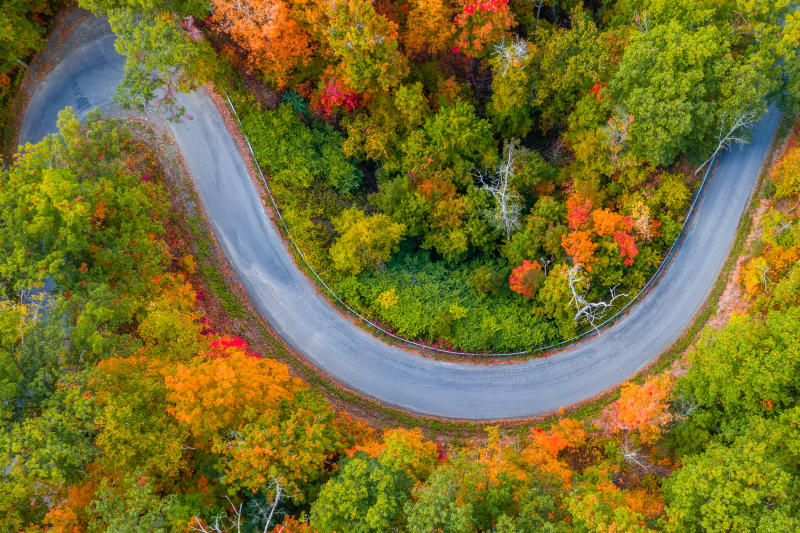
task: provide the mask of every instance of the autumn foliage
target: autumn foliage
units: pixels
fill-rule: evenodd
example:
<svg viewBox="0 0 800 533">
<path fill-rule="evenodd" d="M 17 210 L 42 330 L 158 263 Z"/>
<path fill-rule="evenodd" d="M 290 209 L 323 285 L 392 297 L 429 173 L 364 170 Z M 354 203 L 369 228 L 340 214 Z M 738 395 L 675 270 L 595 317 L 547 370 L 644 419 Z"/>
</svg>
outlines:
<svg viewBox="0 0 800 533">
<path fill-rule="evenodd" d="M 319 102 L 318 109 L 326 117 L 334 117 L 340 110 L 350 114 L 359 107 L 359 95 L 347 87 L 344 82 L 333 79 L 329 79 L 323 88 L 319 96 Z"/>
<path fill-rule="evenodd" d="M 770 172 L 771 179 L 775 186 L 776 192 L 779 197 L 793 197 L 800 194 L 800 136 L 796 133 L 789 143 L 786 151 L 778 162 L 773 167 Z"/>
<path fill-rule="evenodd" d="M 454 19 L 456 27 L 460 28 L 455 52 L 463 52 L 474 57 L 485 55 L 492 44 L 500 40 L 504 34 L 514 23 L 514 16 L 510 8 L 508 0 L 460 0 L 461 10 Z"/>
<path fill-rule="evenodd" d="M 509 279 L 509 286 L 511 290 L 530 298 L 534 296 L 545 277 L 541 267 L 537 261 L 530 262 L 525 259 L 521 265 L 513 269 Z"/>
<path fill-rule="evenodd" d="M 201 437 L 207 437 L 246 421 L 252 421 L 267 411 L 279 408 L 282 402 L 291 400 L 295 392 L 301 388 L 301 382 L 289 375 L 287 367 L 273 360 L 252 357 L 240 346 L 225 347 L 225 356 L 209 359 L 199 358 L 189 364 L 178 364 L 174 374 L 165 378 L 167 389 L 167 398 L 171 406 L 168 411 L 178 420 L 188 425 L 194 435 Z"/>
<path fill-rule="evenodd" d="M 307 65 L 311 59 L 314 45 L 310 35 L 305 31 L 292 14 L 290 4 L 282 0 L 210 0 L 214 8 L 211 23 L 224 27 L 229 35 L 246 51 L 249 64 L 255 69 L 261 71 L 280 87 L 286 86 L 292 73 L 299 67 Z"/>
<path fill-rule="evenodd" d="M 633 265 L 634 260 L 639 253 L 633 236 L 628 233 L 621 231 L 616 231 L 614 234 L 614 242 L 620 247 L 620 257 L 624 258 L 624 262 L 627 267 Z"/>
<path fill-rule="evenodd" d="M 580 231 L 573 231 L 562 236 L 561 244 L 566 253 L 571 257 L 574 263 L 579 264 L 588 271 L 592 272 L 592 265 L 597 259 L 594 253 L 598 245 L 592 239 L 591 231 L 582 230 Z"/>
<path fill-rule="evenodd" d="M 648 378 L 643 384 L 628 383 L 622 387 L 619 399 L 611 405 L 607 420 L 607 426 L 612 433 L 616 433 L 624 431 L 636 432 L 642 443 L 650 443 L 660 436 L 662 429 L 673 419 L 669 409 L 668 401 L 674 382 L 673 378 L 667 373 L 660 376 Z"/>
<path fill-rule="evenodd" d="M 407 31 L 404 38 L 406 45 L 411 52 L 435 54 L 447 49 L 454 37 L 456 29 L 452 21 L 455 13 L 450 1 L 444 0 L 411 0 L 407 24 Z"/>
<path fill-rule="evenodd" d="M 566 199 L 567 217 L 568 225 L 571 230 L 576 230 L 581 229 L 588 220 L 593 204 L 592 200 L 573 193 Z"/>
<path fill-rule="evenodd" d="M 619 257 L 623 259 L 625 266 L 631 267 L 639 253 L 635 238 L 632 233 L 635 230 L 645 238 L 649 239 L 656 235 L 660 223 L 654 219 L 650 219 L 647 213 L 635 220 L 632 216 L 625 216 L 606 208 L 593 208 L 593 201 L 573 193 L 567 199 L 567 224 L 571 231 L 562 236 L 562 247 L 575 263 L 582 265 L 587 271 L 592 272 L 592 264 L 598 260 L 595 251 L 598 247 L 598 239 L 613 235 L 613 242 L 619 247 Z"/>
<path fill-rule="evenodd" d="M 567 460 L 565 452 L 570 450 L 575 451 L 584 444 L 589 436 L 584 423 L 575 419 L 564 418 L 552 427 L 546 430 L 533 427 L 528 435 L 526 445 L 522 451 L 522 456 L 527 463 L 534 465 L 543 472 L 557 476 L 565 486 L 570 487 L 572 480 L 573 472 Z"/>
</svg>

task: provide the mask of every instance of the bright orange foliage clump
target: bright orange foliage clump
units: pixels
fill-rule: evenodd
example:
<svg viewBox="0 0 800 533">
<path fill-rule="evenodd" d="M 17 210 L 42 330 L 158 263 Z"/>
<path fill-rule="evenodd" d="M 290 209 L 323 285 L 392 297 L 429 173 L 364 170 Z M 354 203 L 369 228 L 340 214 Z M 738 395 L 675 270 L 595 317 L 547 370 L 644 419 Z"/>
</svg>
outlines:
<svg viewBox="0 0 800 533">
<path fill-rule="evenodd" d="M 407 32 L 405 36 L 405 43 L 410 52 L 417 53 L 425 52 L 433 54 L 446 50 L 455 34 L 455 28 L 452 22 L 454 12 L 451 2 L 444 0 L 411 0 L 411 9 L 408 15 Z"/>
<path fill-rule="evenodd" d="M 283 0 L 211 0 L 214 10 L 211 20 L 213 24 L 224 29 L 234 41 L 248 51 L 248 61 L 252 67 L 263 72 L 281 86 L 286 85 L 290 74 L 300 65 L 307 65 L 311 58 L 313 47 L 311 38 L 292 16 L 290 7 Z"/>
<path fill-rule="evenodd" d="M 638 513 L 651 519 L 655 519 L 662 515 L 665 507 L 664 495 L 657 489 L 639 487 L 626 492 L 624 496 L 626 506 L 630 508 L 634 513 Z"/>
<path fill-rule="evenodd" d="M 609 235 L 622 228 L 626 217 L 622 215 L 609 210 L 610 209 L 596 209 L 591 212 L 591 218 L 594 226 L 594 230 L 598 237 Z"/>
<path fill-rule="evenodd" d="M 173 376 L 166 376 L 167 398 L 170 404 L 169 413 L 178 420 L 188 425 L 193 434 L 199 437 L 209 437 L 218 432 L 253 421 L 264 412 L 275 409 L 284 401 L 290 400 L 296 391 L 302 389 L 302 382 L 290 376 L 286 366 L 273 360 L 250 357 L 243 349 L 229 349 L 229 356 L 204 361 L 199 359 L 191 365 L 178 364 Z"/>
<path fill-rule="evenodd" d="M 573 231 L 562 236 L 562 246 L 568 255 L 572 257 L 574 263 L 579 264 L 585 269 L 590 272 L 592 270 L 591 263 L 597 261 L 594 252 L 598 245 L 591 238 L 591 231 L 585 230 L 583 231 Z"/>
<path fill-rule="evenodd" d="M 522 456 L 526 463 L 539 469 L 540 471 L 558 476 L 566 486 L 570 486 L 573 474 L 573 470 L 567 462 L 559 458 L 559 453 L 569 448 L 577 448 L 585 443 L 589 435 L 585 428 L 585 424 L 580 421 L 567 418 L 561 420 L 547 431 L 536 428 L 532 428 L 528 436 L 528 443 L 522 451 Z"/>
<path fill-rule="evenodd" d="M 82 524 L 82 517 L 85 521 L 85 516 L 80 516 L 85 514 L 94 496 L 97 485 L 96 481 L 92 480 L 80 485 L 76 485 L 69 488 L 67 496 L 63 499 L 45 515 L 43 522 L 48 525 L 47 531 L 54 533 L 78 533 L 86 531 Z"/>
<path fill-rule="evenodd" d="M 650 443 L 657 439 L 663 427 L 672 419 L 668 409 L 667 398 L 673 387 L 673 378 L 669 373 L 656 377 L 650 377 L 641 385 L 630 383 L 623 387 L 620 398 L 612 404 L 609 416 L 608 425 L 612 433 L 623 431 L 637 431 L 640 439 L 643 443 Z"/>
</svg>

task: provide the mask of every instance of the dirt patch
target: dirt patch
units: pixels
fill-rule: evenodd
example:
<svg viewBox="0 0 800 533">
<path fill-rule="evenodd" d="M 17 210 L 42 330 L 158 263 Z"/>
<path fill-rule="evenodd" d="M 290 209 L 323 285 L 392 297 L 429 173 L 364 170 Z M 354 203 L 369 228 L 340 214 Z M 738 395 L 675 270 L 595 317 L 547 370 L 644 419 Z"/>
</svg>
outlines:
<svg viewBox="0 0 800 533">
<path fill-rule="evenodd" d="M 715 329 L 720 329 L 730 320 L 734 313 L 745 313 L 749 305 L 749 301 L 745 293 L 742 289 L 741 279 L 743 267 L 750 258 L 750 254 L 745 252 L 738 257 L 730 277 L 720 297 L 715 315 L 706 323 Z M 744 251 L 749 250 L 752 243 L 761 238 L 763 230 L 760 224 L 760 219 L 770 206 L 770 200 L 762 198 L 752 215 L 752 227 L 745 240 Z"/>
</svg>

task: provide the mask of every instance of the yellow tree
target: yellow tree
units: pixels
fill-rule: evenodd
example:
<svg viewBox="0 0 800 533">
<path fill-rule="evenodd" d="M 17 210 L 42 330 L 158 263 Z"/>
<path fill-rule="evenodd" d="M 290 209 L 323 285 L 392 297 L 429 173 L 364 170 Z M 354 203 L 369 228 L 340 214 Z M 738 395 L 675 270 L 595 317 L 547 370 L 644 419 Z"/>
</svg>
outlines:
<svg viewBox="0 0 800 533">
<path fill-rule="evenodd" d="M 295 394 L 292 402 L 279 409 L 268 409 L 254 422 L 230 434 L 215 438 L 213 449 L 223 460 L 225 474 L 223 479 L 230 488 L 255 491 L 271 486 L 275 491 L 278 483 L 284 492 L 291 496 L 298 502 L 312 501 L 323 482 L 332 474 L 329 466 L 334 460 L 361 439 L 368 432 L 365 425 L 347 416 L 336 414 L 329 404 L 307 389 Z"/>
<path fill-rule="evenodd" d="M 233 346 L 226 349 L 226 356 L 208 360 L 200 358 L 189 364 L 178 364 L 174 374 L 165 378 L 169 407 L 168 412 L 181 422 L 187 425 L 194 435 L 201 438 L 210 438 L 218 432 L 242 426 L 269 412 L 280 408 L 283 402 L 291 400 L 295 392 L 302 388 L 302 381 L 290 376 L 286 366 L 273 360 L 254 357 L 246 352 L 243 346 Z"/>
<path fill-rule="evenodd" d="M 448 0 L 411 0 L 406 32 L 404 38 L 406 46 L 410 52 L 435 54 L 446 50 L 451 44 L 455 35 L 455 26 L 452 21 L 455 14 L 452 3 Z"/>
<path fill-rule="evenodd" d="M 419 428 L 411 430 L 399 428 L 385 431 L 381 441 L 369 441 L 351 450 L 350 456 L 362 451 L 373 457 L 377 457 L 382 464 L 395 468 L 408 471 L 417 481 L 424 482 L 438 462 L 438 452 L 436 444 L 425 439 Z"/>
<path fill-rule="evenodd" d="M 360 92 L 378 89 L 387 89 L 398 86 L 407 72 L 408 66 L 405 57 L 399 52 L 397 25 L 375 11 L 372 3 L 366 0 L 336 0 L 330 12 L 330 26 L 326 31 L 327 40 L 333 52 L 341 61 L 339 66 L 343 80 L 348 86 Z"/>
</svg>

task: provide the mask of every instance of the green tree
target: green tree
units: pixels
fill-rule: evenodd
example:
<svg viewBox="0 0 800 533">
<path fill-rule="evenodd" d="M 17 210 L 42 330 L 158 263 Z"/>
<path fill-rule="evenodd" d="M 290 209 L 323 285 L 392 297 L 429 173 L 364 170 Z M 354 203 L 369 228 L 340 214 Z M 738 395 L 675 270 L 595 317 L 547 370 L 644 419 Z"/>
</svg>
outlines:
<svg viewBox="0 0 800 533">
<path fill-rule="evenodd" d="M 150 359 L 142 354 L 138 357 L 120 359 L 112 358 L 103 361 L 94 370 L 92 388 L 98 410 L 96 417 L 98 432 L 95 443 L 102 451 L 101 463 L 111 472 L 120 473 L 138 471 L 143 475 L 157 475 L 167 479 L 176 477 L 188 467 L 184 454 L 189 437 L 189 432 L 167 413 L 166 388 L 163 375 L 166 370 L 157 360 Z"/>
<path fill-rule="evenodd" d="M 497 160 L 497 152 L 494 147 L 490 124 L 485 120 L 478 118 L 472 105 L 459 101 L 452 106 L 442 107 L 437 114 L 425 120 L 424 128 L 413 131 L 403 145 L 403 170 L 418 177 L 445 169 L 452 172 L 456 183 L 464 187 L 471 178 L 470 173 L 476 166 L 482 168 L 491 166 Z"/>
<path fill-rule="evenodd" d="M 113 484 L 106 480 L 102 482 L 96 493 L 90 509 L 92 519 L 88 530 L 93 533 L 131 533 L 137 531 L 146 531 L 156 533 L 165 533 L 183 529 L 194 514 L 191 509 L 182 506 L 176 494 L 159 495 L 151 481 L 142 473 L 124 475 L 117 484 Z"/>
<path fill-rule="evenodd" d="M 164 212 L 163 203 L 155 200 L 162 194 L 159 186 L 141 180 L 141 175 L 127 168 L 132 142 L 130 132 L 115 121 L 102 120 L 99 112 L 92 112 L 82 126 L 70 107 L 60 113 L 58 125 L 61 134 L 48 136 L 37 145 L 26 145 L 25 150 L 2 176 L 3 186 L 0 190 L 0 244 L 3 248 L 0 270 L 9 289 L 22 289 L 51 276 L 60 291 L 89 292 L 94 284 L 116 287 L 115 293 L 141 293 L 149 283 L 148 278 L 161 273 L 166 260 L 164 251 L 153 239 L 164 232 L 160 222 Z"/>
<path fill-rule="evenodd" d="M 181 17 L 192 16 L 204 19 L 209 10 L 209 4 L 204 0 L 176 0 L 161 2 L 154 0 L 80 0 L 79 5 L 98 15 L 106 15 L 117 38 L 115 45 L 118 52 L 126 58 L 125 75 L 118 89 L 115 100 L 123 107 L 143 110 L 153 102 L 171 120 L 178 120 L 186 110 L 176 102 L 176 92 L 189 92 L 206 80 L 209 60 L 213 54 L 206 43 L 194 43 L 188 34 L 177 25 Z"/>
<path fill-rule="evenodd" d="M 18 420 L 31 415 L 47 397 L 54 392 L 59 375 L 65 363 L 65 334 L 63 326 L 55 313 L 46 314 L 44 293 L 34 296 L 28 296 L 24 304 L 11 301 L 0 302 L 0 423 L 7 420 Z"/>
<path fill-rule="evenodd" d="M 534 58 L 533 46 L 523 39 L 507 43 L 503 42 L 496 45 L 489 61 L 494 74 L 492 82 L 492 96 L 486 110 L 493 119 L 493 126 L 505 137 L 524 137 L 532 128 L 534 124 L 533 85 L 534 68 L 532 63 Z"/>
<path fill-rule="evenodd" d="M 605 83 L 613 72 L 619 60 L 619 55 L 624 48 L 629 26 L 615 27 L 604 32 L 600 32 L 589 11 L 578 5 L 571 13 L 570 28 L 555 28 L 537 40 L 539 47 L 534 55 L 531 70 L 531 103 L 540 115 L 540 128 L 546 131 L 566 125 L 566 120 L 580 98 L 587 94 L 595 85 Z"/>
<path fill-rule="evenodd" d="M 443 533 L 465 533 L 483 530 L 489 530 L 496 519 L 504 514 L 514 515 L 514 495 L 520 484 L 520 480 L 501 474 L 501 479 L 491 483 L 483 464 L 463 452 L 457 455 L 435 470 L 424 484 L 415 488 L 412 501 L 406 504 L 407 526 L 408 531 L 416 533 L 427 533 L 431 531 L 439 531 Z"/>
<path fill-rule="evenodd" d="M 691 364 L 687 375 L 677 383 L 676 395 L 697 402 L 697 409 L 676 435 L 683 446 L 694 449 L 708 441 L 712 434 L 737 435 L 747 423 L 749 418 L 775 416 L 783 410 L 797 405 L 798 397 L 796 381 L 800 368 L 800 310 L 796 307 L 786 311 L 770 313 L 763 322 L 753 317 L 735 317 L 723 329 L 707 331 L 689 357 Z"/>
<path fill-rule="evenodd" d="M 398 249 L 398 245 L 406 230 L 405 225 L 392 222 L 386 215 L 380 214 L 367 215 L 362 211 L 356 208 L 347 208 L 333 221 L 335 229 L 341 235 L 330 250 L 332 260 L 335 268 L 340 271 L 356 274 L 365 269 L 372 269 L 383 263 L 389 261 L 392 253 Z"/>
<path fill-rule="evenodd" d="M 347 132 L 347 137 L 341 147 L 346 155 L 363 159 L 370 159 L 381 164 L 382 170 L 388 173 L 399 171 L 401 166 L 400 145 L 410 131 L 421 126 L 430 112 L 421 82 L 409 85 L 401 85 L 393 93 L 382 91 L 377 92 L 370 101 L 366 109 L 342 120 Z"/>
<path fill-rule="evenodd" d="M 49 2 L 40 0 L 35 1 L 25 0 L 7 0 L 3 4 L 0 14 L 0 74 L 4 74 L 18 66 L 27 67 L 25 61 L 29 55 L 41 48 L 44 44 L 43 38 L 45 31 L 44 26 L 35 22 L 34 17 L 47 10 Z M 0 88 L 4 84 L 0 83 Z"/>
<path fill-rule="evenodd" d="M 87 466 L 98 453 L 93 441 L 96 434 L 94 401 L 86 393 L 85 374 L 80 373 L 63 380 L 55 394 L 43 402 L 40 414 L 13 424 L 0 433 L 0 463 L 6 465 L 0 472 L 0 522 L 15 529 L 20 529 L 32 522 L 39 522 L 46 511 L 49 503 L 57 499 L 64 488 L 82 479 L 87 474 Z"/>
<path fill-rule="evenodd" d="M 342 194 L 349 194 L 359 187 L 362 177 L 360 172 L 342 152 L 343 136 L 329 126 L 308 127 L 295 112 L 290 104 L 284 102 L 274 111 L 253 112 L 244 114 L 243 119 L 244 128 L 248 133 L 260 164 L 269 175 L 272 185 L 296 191 L 309 188 L 316 179 L 322 180 Z"/>
<path fill-rule="evenodd" d="M 668 504 L 666 531 L 683 532 L 776 531 L 797 530 L 800 525 L 797 516 L 800 511 L 796 497 L 800 481 L 770 453 L 769 444 L 746 435 L 737 439 L 731 447 L 715 442 L 703 453 L 688 458 L 683 466 L 665 484 L 665 493 Z"/>
<path fill-rule="evenodd" d="M 371 2 L 364 0 L 347 0 L 334 3 L 330 16 L 330 27 L 327 34 L 329 44 L 335 55 L 341 58 L 341 67 L 348 85 L 356 90 L 361 91 L 377 88 L 386 89 L 399 85 L 408 70 L 405 58 L 398 50 L 398 38 L 397 25 L 376 12 Z"/>
<path fill-rule="evenodd" d="M 709 137 L 714 128 L 720 88 L 724 79 L 732 73 L 734 61 L 730 53 L 730 32 L 714 24 L 714 11 L 693 3 L 673 10 L 652 8 L 648 12 L 648 30 L 634 33 L 610 84 L 615 100 L 624 107 L 625 112 L 633 116 L 629 144 L 632 153 L 642 160 L 660 165 L 668 165 L 680 154 L 699 149 L 701 153 L 709 152 Z"/>
<path fill-rule="evenodd" d="M 69 107 L 59 117 L 60 134 L 48 136 L 37 145 L 28 145 L 10 168 L 2 171 L 0 193 L 0 270 L 8 295 L 35 285 L 49 278 L 54 282 L 56 292 L 65 294 L 53 312 L 65 317 L 71 327 L 69 349 L 77 360 L 88 361 L 114 346 L 121 352 L 125 350 L 119 343 L 129 343 L 130 337 L 112 338 L 111 334 L 140 314 L 146 303 L 142 297 L 152 288 L 152 280 L 162 273 L 166 262 L 166 252 L 158 237 L 163 234 L 164 204 L 161 200 L 161 187 L 143 176 L 153 168 L 142 169 L 129 131 L 118 122 L 102 120 L 98 111 L 91 113 L 83 126 Z"/>
<path fill-rule="evenodd" d="M 120 54 L 126 57 L 125 74 L 115 96 L 115 101 L 126 109 L 134 108 L 142 111 L 155 101 L 159 110 L 167 115 L 170 120 L 178 120 L 186 110 L 176 102 L 176 93 L 192 91 L 197 85 L 197 80 L 191 76 L 198 53 L 198 48 L 177 26 L 174 20 L 167 16 L 130 9 L 118 9 L 109 12 L 109 21 L 117 39 L 115 46 Z"/>
<path fill-rule="evenodd" d="M 364 454 L 358 454 L 343 462 L 338 474 L 323 487 L 311 511 L 311 524 L 314 528 L 324 532 L 352 533 L 369 532 L 386 532 L 402 526 L 403 520 L 403 506 L 408 500 L 414 479 L 404 470 L 383 464 L 379 460 L 368 457 Z"/>
</svg>

